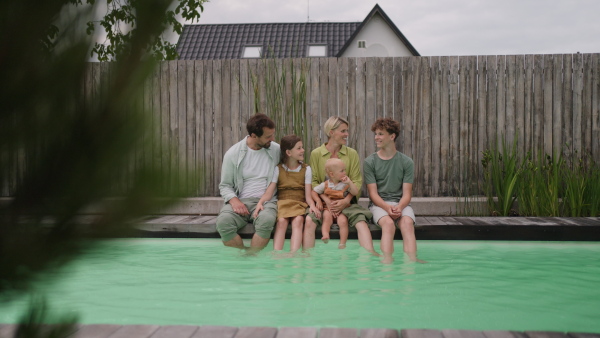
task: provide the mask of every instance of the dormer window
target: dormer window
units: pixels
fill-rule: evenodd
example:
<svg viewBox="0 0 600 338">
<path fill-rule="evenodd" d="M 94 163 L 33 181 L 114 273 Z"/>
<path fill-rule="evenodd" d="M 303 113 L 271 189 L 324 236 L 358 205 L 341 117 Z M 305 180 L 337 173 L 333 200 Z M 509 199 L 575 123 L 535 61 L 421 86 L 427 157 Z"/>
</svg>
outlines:
<svg viewBox="0 0 600 338">
<path fill-rule="evenodd" d="M 358 48 L 366 48 L 366 41 L 364 40 L 358 40 Z"/>
<path fill-rule="evenodd" d="M 327 57 L 327 45 L 321 44 L 312 44 L 308 46 L 308 50 L 307 55 L 309 57 Z"/>
<path fill-rule="evenodd" d="M 247 45 L 249 46 L 244 46 L 242 50 L 242 54 L 241 58 L 260 58 L 262 55 L 262 46 L 258 45 Z"/>
</svg>

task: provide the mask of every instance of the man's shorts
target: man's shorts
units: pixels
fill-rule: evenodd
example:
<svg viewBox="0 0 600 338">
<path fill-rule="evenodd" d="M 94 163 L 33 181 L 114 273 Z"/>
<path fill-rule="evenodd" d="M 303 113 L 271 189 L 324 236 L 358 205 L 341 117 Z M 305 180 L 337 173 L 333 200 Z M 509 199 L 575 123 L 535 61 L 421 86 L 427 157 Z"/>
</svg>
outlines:
<svg viewBox="0 0 600 338">
<path fill-rule="evenodd" d="M 247 208 L 250 213 L 248 216 L 242 216 L 234 212 L 230 204 L 226 203 L 222 208 L 216 220 L 216 228 L 224 242 L 226 242 L 232 239 L 237 235 L 237 231 L 245 226 L 251 221 L 254 225 L 256 234 L 262 238 L 269 239 L 277 218 L 277 205 L 275 201 L 269 201 L 264 204 L 264 209 L 261 211 L 256 219 L 252 218 L 251 216 L 258 204 L 259 198 L 246 198 L 240 200 Z"/>
<path fill-rule="evenodd" d="M 373 220 L 375 224 L 379 226 L 378 221 L 383 217 L 389 215 L 385 210 L 373 204 L 369 208 L 373 215 Z M 407 216 L 413 219 L 413 224 L 416 224 L 416 219 L 413 208 L 409 205 L 402 210 L 402 217 Z M 394 206 L 398 204 L 397 202 L 391 202 L 385 201 L 385 203 L 389 205 Z M 399 217 L 395 223 L 397 223 L 400 219 Z"/>
</svg>

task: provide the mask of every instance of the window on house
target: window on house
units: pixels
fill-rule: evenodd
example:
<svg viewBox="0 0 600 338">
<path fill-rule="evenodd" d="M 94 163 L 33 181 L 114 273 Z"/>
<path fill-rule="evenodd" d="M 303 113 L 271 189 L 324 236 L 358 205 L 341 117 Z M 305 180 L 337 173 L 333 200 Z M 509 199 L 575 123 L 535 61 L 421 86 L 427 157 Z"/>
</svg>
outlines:
<svg viewBox="0 0 600 338">
<path fill-rule="evenodd" d="M 358 43 L 358 48 L 366 48 L 366 41 L 364 40 L 359 40 Z"/>
<path fill-rule="evenodd" d="M 260 58 L 262 54 L 262 46 L 244 46 L 242 52 L 242 58 Z"/>
<path fill-rule="evenodd" d="M 310 57 L 326 57 L 327 55 L 327 46 L 325 45 L 309 45 L 308 47 L 308 51 L 307 56 Z"/>
</svg>

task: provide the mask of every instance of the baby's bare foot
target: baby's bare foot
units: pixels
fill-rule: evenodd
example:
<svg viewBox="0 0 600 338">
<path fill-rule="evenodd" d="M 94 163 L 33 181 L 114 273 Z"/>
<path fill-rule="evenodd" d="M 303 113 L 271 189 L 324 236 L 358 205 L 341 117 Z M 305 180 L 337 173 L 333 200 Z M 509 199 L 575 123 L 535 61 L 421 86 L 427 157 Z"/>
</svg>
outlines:
<svg viewBox="0 0 600 338">
<path fill-rule="evenodd" d="M 330 235 L 323 235 L 322 240 L 324 243 L 328 243 L 329 239 L 330 239 L 329 236 Z"/>
<path fill-rule="evenodd" d="M 344 249 L 346 248 L 346 244 L 345 243 L 341 243 L 338 245 L 338 249 Z"/>
</svg>

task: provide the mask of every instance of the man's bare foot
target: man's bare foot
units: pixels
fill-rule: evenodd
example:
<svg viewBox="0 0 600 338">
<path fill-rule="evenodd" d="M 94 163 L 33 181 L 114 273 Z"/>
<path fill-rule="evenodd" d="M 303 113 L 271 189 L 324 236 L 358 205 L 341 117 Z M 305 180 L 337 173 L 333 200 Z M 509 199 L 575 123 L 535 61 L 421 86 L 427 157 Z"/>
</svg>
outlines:
<svg viewBox="0 0 600 338">
<path fill-rule="evenodd" d="M 341 243 L 338 245 L 338 249 L 344 249 L 346 248 L 346 244 L 345 243 Z"/>
<path fill-rule="evenodd" d="M 330 238 L 328 234 L 327 235 L 323 235 L 322 240 L 324 243 L 328 243 L 328 242 Z"/>
</svg>

